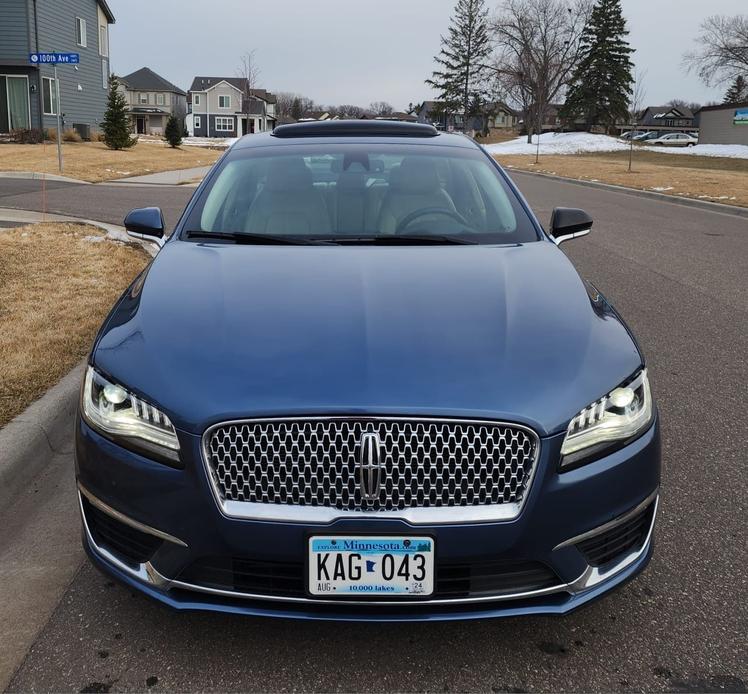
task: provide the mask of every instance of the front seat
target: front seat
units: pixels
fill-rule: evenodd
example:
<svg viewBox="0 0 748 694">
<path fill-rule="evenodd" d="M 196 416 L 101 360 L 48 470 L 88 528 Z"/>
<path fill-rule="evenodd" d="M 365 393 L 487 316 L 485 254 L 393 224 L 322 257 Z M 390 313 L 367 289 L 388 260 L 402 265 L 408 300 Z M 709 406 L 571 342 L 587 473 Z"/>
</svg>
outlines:
<svg viewBox="0 0 748 694">
<path fill-rule="evenodd" d="M 338 234 L 351 235 L 361 234 L 368 230 L 368 194 L 367 187 L 368 173 L 360 162 L 353 162 L 346 171 L 341 172 L 337 180 L 335 191 L 335 215 Z"/>
<path fill-rule="evenodd" d="M 281 157 L 271 161 L 268 171 L 266 183 L 257 196 L 250 208 L 244 230 L 253 233 L 283 235 L 330 235 L 332 231 L 331 220 L 322 194 L 314 186 L 312 173 L 301 157 Z"/>
<path fill-rule="evenodd" d="M 379 231 L 383 234 L 394 234 L 400 222 L 413 212 L 429 208 L 446 209 L 455 213 L 455 207 L 448 193 L 442 188 L 433 162 L 427 157 L 407 157 L 402 160 L 398 170 L 393 170 L 390 177 L 389 188 L 383 200 L 379 218 Z"/>
</svg>

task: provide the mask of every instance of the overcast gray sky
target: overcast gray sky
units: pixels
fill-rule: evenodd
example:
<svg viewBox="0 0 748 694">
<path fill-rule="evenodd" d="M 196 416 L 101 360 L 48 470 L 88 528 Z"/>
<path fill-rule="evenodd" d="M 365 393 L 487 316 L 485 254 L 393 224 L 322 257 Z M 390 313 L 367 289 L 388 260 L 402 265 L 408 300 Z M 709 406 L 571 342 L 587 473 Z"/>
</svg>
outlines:
<svg viewBox="0 0 748 694">
<path fill-rule="evenodd" d="M 456 0 L 280 0 L 108 0 L 117 20 L 111 31 L 112 69 L 122 76 L 145 65 L 186 90 L 195 74 L 234 77 L 241 53 L 254 49 L 261 70 L 260 85 L 272 91 L 291 91 L 304 94 L 323 104 L 352 103 L 366 107 L 371 101 L 386 100 L 400 110 L 412 102 L 434 97 L 423 81 L 433 70 L 433 56 L 438 52 L 440 34 L 445 32 Z M 622 0 L 638 68 L 647 69 L 645 102 L 653 106 L 675 98 L 703 102 L 722 98 L 724 90 L 707 89 L 695 77 L 685 74 L 680 65 L 682 52 L 689 47 L 705 14 L 738 14 L 745 11 L 745 0 Z M 501 0 L 488 1 L 488 7 L 495 10 Z"/>
</svg>

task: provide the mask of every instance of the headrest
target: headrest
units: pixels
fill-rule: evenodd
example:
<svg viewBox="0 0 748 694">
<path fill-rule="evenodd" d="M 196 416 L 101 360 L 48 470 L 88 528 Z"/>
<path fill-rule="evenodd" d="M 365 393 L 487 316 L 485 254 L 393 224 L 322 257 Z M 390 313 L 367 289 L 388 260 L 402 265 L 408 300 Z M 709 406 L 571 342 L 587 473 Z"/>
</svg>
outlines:
<svg viewBox="0 0 748 694">
<path fill-rule="evenodd" d="M 365 191 L 368 177 L 365 171 L 348 171 L 340 174 L 337 179 L 336 188 L 341 191 Z"/>
<path fill-rule="evenodd" d="M 432 160 L 425 157 L 406 157 L 402 161 L 398 169 L 393 168 L 390 177 L 390 189 L 404 194 L 426 194 L 440 190 L 441 185 Z"/>
<path fill-rule="evenodd" d="M 268 172 L 266 187 L 267 190 L 275 191 L 280 190 L 295 190 L 311 188 L 313 185 L 313 177 L 311 172 L 301 157 L 279 157 L 279 158 L 271 160 Z"/>
</svg>

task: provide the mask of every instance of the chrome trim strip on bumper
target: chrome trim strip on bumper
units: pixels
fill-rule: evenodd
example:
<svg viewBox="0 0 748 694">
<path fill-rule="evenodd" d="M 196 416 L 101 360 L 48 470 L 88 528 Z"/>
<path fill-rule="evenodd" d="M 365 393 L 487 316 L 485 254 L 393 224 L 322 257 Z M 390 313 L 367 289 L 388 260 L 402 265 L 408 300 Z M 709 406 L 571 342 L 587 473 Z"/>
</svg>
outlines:
<svg viewBox="0 0 748 694">
<path fill-rule="evenodd" d="M 554 551 L 575 544 L 604 533 L 626 522 L 638 514 L 650 505 L 658 496 L 659 488 L 656 488 L 647 498 L 635 507 L 622 515 L 606 523 L 591 530 L 566 540 L 554 547 Z"/>
<path fill-rule="evenodd" d="M 204 467 L 214 499 L 221 513 L 226 517 L 236 519 L 322 525 L 328 525 L 338 520 L 400 520 L 412 525 L 437 525 L 511 521 L 518 517 L 531 490 L 540 457 L 541 439 L 535 431 L 524 425 L 505 421 L 411 416 L 332 415 L 328 416 L 305 416 L 238 419 L 220 422 L 209 427 L 203 434 L 201 441 L 201 455 Z M 422 507 L 391 511 L 344 511 L 329 507 L 228 501 L 221 498 L 209 462 L 208 442 L 211 432 L 220 427 L 256 423 L 299 421 L 335 421 L 340 420 L 403 421 L 449 423 L 501 426 L 522 430 L 531 436 L 535 443 L 535 453 L 524 494 L 519 503 L 494 504 L 473 506 Z"/>
<path fill-rule="evenodd" d="M 613 565 L 598 567 L 588 566 L 587 570 L 575 581 L 570 586 L 573 593 L 581 592 L 591 588 L 603 582 L 615 574 L 624 570 L 633 564 L 649 548 L 651 541 L 655 523 L 659 502 L 659 496 L 655 496 L 654 503 L 655 505 L 649 530 L 645 541 L 640 549 L 634 550 Z"/>
<path fill-rule="evenodd" d="M 534 591 L 472 598 L 442 599 L 411 601 L 379 601 L 316 599 L 296 597 L 289 597 L 228 591 L 201 586 L 167 578 L 158 572 L 149 561 L 134 567 L 123 562 L 106 550 L 96 544 L 87 525 L 80 495 L 79 502 L 84 530 L 91 549 L 102 558 L 126 574 L 163 591 L 175 588 L 232 598 L 285 603 L 298 603 L 308 605 L 323 604 L 367 606 L 391 606 L 442 605 L 496 602 L 531 598 L 563 592 L 567 592 L 573 595 L 586 591 L 629 567 L 649 550 L 657 509 L 656 505 L 649 531 L 645 542 L 641 548 L 632 552 L 616 564 L 606 567 L 589 567 L 574 581 Z M 657 496 L 655 504 L 660 500 Z"/>
<path fill-rule="evenodd" d="M 169 534 L 139 522 L 118 511 L 99 499 L 94 495 L 78 481 L 77 485 L 80 492 L 93 506 L 122 523 L 131 527 L 139 531 L 186 548 L 188 545 L 181 540 Z"/>
</svg>

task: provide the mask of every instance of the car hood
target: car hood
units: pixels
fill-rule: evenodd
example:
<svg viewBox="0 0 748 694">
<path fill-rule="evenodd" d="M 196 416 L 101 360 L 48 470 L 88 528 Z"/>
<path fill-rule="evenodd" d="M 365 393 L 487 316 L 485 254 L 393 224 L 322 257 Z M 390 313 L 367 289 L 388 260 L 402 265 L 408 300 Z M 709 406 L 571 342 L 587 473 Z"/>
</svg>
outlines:
<svg viewBox="0 0 748 694">
<path fill-rule="evenodd" d="M 165 411 L 179 429 L 199 434 L 211 423 L 244 417 L 322 414 L 403 414 L 497 419 L 525 423 L 544 435 L 560 431 L 578 411 L 613 388 L 639 368 L 641 356 L 627 329 L 601 296 L 581 280 L 568 258 L 549 241 L 502 247 L 469 246 L 374 247 L 364 246 L 240 246 L 229 244 L 199 244 L 174 240 L 166 244 L 147 271 L 128 290 L 101 331 L 93 356 L 96 367 Z"/>
</svg>

